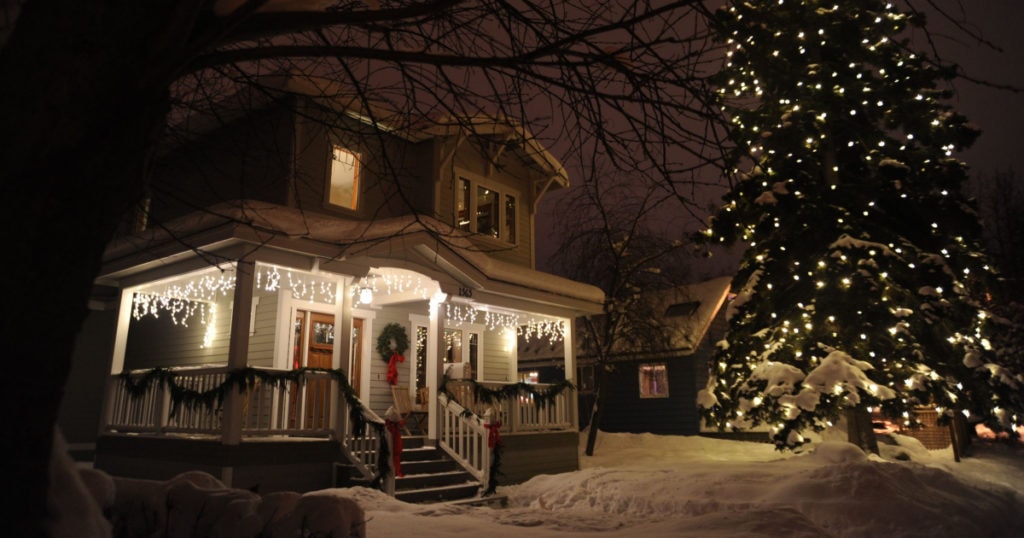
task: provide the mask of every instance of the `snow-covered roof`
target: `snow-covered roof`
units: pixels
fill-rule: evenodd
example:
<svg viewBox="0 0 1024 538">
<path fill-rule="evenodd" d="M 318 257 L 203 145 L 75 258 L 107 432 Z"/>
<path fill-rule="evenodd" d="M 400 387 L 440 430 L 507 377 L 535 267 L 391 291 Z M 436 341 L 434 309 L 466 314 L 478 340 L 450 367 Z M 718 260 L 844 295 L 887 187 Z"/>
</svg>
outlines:
<svg viewBox="0 0 1024 538">
<path fill-rule="evenodd" d="M 388 265 L 417 271 L 440 281 L 443 291 L 454 293 L 457 288 L 469 288 L 480 301 L 501 297 L 530 301 L 535 307 L 545 305 L 579 315 L 599 312 L 605 296 L 599 288 L 492 258 L 472 243 L 467 234 L 433 218 L 420 215 L 364 221 L 311 213 L 270 203 L 240 200 L 217 205 L 174 221 L 163 227 L 116 240 L 106 250 L 98 284 L 125 286 L 165 277 L 216 263 L 233 261 L 244 255 L 253 255 L 259 259 L 280 260 L 289 259 L 291 263 L 357 276 L 371 266 Z"/>
<path fill-rule="evenodd" d="M 666 351 L 673 356 L 686 356 L 693 353 L 706 336 L 716 316 L 729 296 L 731 277 L 724 276 L 701 282 L 678 286 L 674 288 L 650 293 L 651 300 L 655 302 L 655 308 L 665 314 L 665 321 L 672 333 L 671 348 Z M 518 351 L 521 362 L 536 361 L 563 357 L 564 351 L 561 342 L 551 343 L 544 341 L 526 341 L 520 339 Z M 577 338 L 577 354 L 581 357 L 583 352 L 579 343 L 582 338 Z M 624 349 L 622 356 L 633 355 Z"/>
<path fill-rule="evenodd" d="M 513 148 L 561 187 L 567 187 L 569 183 L 568 173 L 559 160 L 517 119 L 501 114 L 486 114 L 458 115 L 447 112 L 426 116 L 405 110 L 398 110 L 395 105 L 346 87 L 334 80 L 304 74 L 283 73 L 260 76 L 260 89 L 241 88 L 238 92 L 228 95 L 215 104 L 216 113 L 191 113 L 177 122 L 180 131 L 194 135 L 211 131 L 229 121 L 239 118 L 271 103 L 285 94 L 305 96 L 320 105 L 382 131 L 411 142 L 422 142 L 436 137 L 457 136 L 493 137 L 513 143 Z"/>
</svg>

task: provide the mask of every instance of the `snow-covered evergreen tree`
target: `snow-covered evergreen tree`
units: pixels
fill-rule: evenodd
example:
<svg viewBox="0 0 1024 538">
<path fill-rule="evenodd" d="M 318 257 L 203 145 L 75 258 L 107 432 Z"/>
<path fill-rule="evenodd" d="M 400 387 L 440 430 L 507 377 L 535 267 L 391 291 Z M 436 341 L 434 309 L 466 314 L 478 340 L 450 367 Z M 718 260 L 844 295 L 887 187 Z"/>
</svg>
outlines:
<svg viewBox="0 0 1024 538">
<path fill-rule="evenodd" d="M 733 286 L 738 295 L 729 308 L 729 334 L 716 351 L 709 383 L 698 399 L 706 420 L 729 429 L 768 424 L 778 447 L 792 447 L 805 442 L 801 432 L 826 428 L 848 408 L 880 406 L 887 415 L 912 422 L 917 405 L 936 406 L 947 418 L 960 411 L 1001 430 L 1023 421 L 1021 395 L 1024 383 L 1017 351 L 998 349 L 1003 333 L 988 307 L 994 273 L 981 249 L 978 217 L 961 189 L 968 168 L 954 154 L 972 143 L 978 132 L 949 106 L 947 84 L 954 72 L 912 51 L 908 31 L 923 21 L 885 1 L 731 0 L 717 13 L 717 33 L 728 47 L 728 59 L 718 77 L 722 106 L 731 119 L 736 150 L 727 173 L 734 185 L 705 233 L 707 241 L 726 244 L 740 241 L 748 246 Z"/>
</svg>

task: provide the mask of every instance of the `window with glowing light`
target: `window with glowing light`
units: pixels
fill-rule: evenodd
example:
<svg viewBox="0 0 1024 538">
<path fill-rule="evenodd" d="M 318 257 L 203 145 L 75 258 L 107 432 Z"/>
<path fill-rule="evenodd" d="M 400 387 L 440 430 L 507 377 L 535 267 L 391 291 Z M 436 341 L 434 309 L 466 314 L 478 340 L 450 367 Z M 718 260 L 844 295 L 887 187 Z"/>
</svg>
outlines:
<svg viewBox="0 0 1024 538">
<path fill-rule="evenodd" d="M 517 229 L 518 193 L 489 184 L 465 177 L 460 177 L 456 193 L 456 226 L 460 229 L 485 235 L 515 245 L 518 236 Z"/>
<path fill-rule="evenodd" d="M 641 364 L 639 367 L 639 392 L 640 398 L 667 398 L 669 395 L 669 391 L 667 375 L 667 365 L 664 363 L 655 363 L 653 364 Z"/>
<path fill-rule="evenodd" d="M 328 202 L 332 205 L 354 210 L 357 206 L 359 186 L 360 155 L 337 145 L 333 146 Z"/>
</svg>

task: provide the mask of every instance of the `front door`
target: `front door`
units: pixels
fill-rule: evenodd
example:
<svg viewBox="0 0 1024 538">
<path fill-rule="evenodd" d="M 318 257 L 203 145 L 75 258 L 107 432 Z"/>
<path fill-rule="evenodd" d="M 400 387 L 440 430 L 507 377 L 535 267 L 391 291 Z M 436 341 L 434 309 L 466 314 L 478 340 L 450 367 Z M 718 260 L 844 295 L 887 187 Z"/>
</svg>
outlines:
<svg viewBox="0 0 1024 538">
<path fill-rule="evenodd" d="M 334 317 L 331 315 L 313 312 L 311 316 L 311 326 L 312 332 L 307 357 L 307 367 L 316 368 L 331 369 L 332 365 L 334 334 Z M 306 422 L 308 427 L 322 428 L 327 426 L 328 408 L 330 404 L 330 380 L 322 377 L 307 382 Z"/>
<path fill-rule="evenodd" d="M 334 333 L 334 315 L 302 310 L 297 310 L 295 315 L 294 336 L 295 341 L 292 362 L 293 369 L 306 368 L 315 368 L 332 369 Z M 326 428 L 330 401 L 330 380 L 324 377 L 307 378 L 306 383 L 293 385 L 291 395 L 290 427 L 297 428 L 296 417 L 303 416 L 302 428 Z"/>
</svg>

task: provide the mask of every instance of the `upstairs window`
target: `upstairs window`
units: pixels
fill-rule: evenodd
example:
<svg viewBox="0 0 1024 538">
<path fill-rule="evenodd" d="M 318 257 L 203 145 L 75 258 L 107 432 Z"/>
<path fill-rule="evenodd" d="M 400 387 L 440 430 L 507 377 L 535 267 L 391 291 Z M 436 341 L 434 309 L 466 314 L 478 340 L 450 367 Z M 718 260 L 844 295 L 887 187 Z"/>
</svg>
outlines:
<svg viewBox="0 0 1024 538">
<path fill-rule="evenodd" d="M 358 202 L 360 162 L 359 154 L 353 152 L 338 145 L 333 146 L 328 202 L 333 205 L 342 207 L 355 210 Z"/>
<path fill-rule="evenodd" d="M 517 194 L 503 190 L 460 176 L 456 198 L 456 225 L 460 229 L 485 235 L 512 244 L 517 242 Z"/>
</svg>

